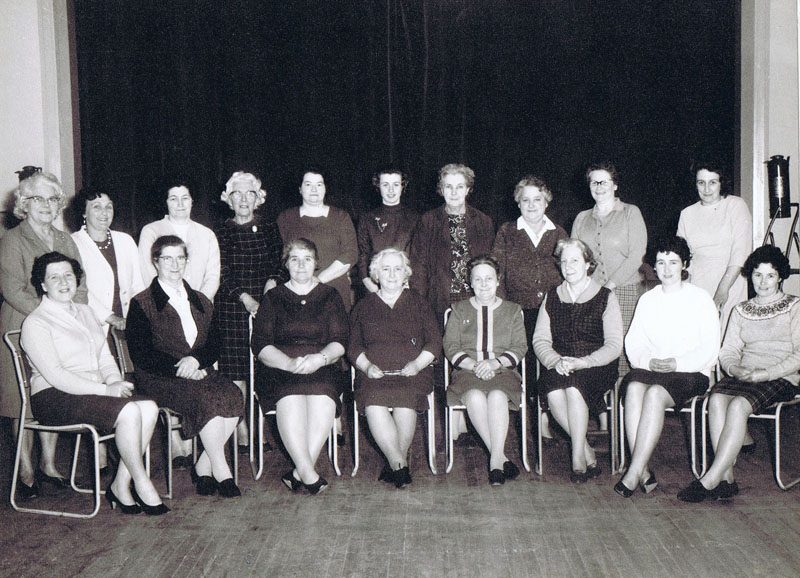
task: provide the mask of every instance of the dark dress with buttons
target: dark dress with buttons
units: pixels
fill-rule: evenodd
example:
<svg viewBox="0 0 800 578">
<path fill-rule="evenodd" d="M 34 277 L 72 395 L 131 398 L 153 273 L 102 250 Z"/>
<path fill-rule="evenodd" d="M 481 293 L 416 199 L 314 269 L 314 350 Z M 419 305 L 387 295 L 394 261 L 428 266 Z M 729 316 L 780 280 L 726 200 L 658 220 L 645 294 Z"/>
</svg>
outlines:
<svg viewBox="0 0 800 578">
<path fill-rule="evenodd" d="M 306 295 L 298 295 L 282 284 L 270 290 L 264 295 L 255 319 L 252 340 L 252 352 L 257 356 L 264 347 L 271 345 L 292 358 L 318 353 L 332 341 L 347 346 L 349 331 L 349 323 L 342 299 L 337 291 L 321 282 Z M 270 368 L 257 361 L 255 388 L 261 407 L 265 412 L 273 408 L 278 400 L 288 395 L 326 395 L 336 403 L 338 415 L 341 407 L 339 395 L 347 378 L 338 364 L 326 365 L 311 374 L 295 374 L 275 368 Z"/>
</svg>

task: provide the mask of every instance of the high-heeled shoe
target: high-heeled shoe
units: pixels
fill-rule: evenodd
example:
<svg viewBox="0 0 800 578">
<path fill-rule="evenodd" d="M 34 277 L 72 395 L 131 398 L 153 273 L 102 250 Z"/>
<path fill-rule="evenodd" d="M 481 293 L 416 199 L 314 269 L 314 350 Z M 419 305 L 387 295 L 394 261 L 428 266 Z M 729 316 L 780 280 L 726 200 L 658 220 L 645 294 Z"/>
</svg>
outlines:
<svg viewBox="0 0 800 578">
<path fill-rule="evenodd" d="M 504 462 L 502 470 L 503 470 L 504 477 L 508 480 L 512 480 L 518 477 L 520 473 L 519 468 L 512 462 L 509 460 Z"/>
<path fill-rule="evenodd" d="M 123 504 L 113 492 L 110 484 L 105 491 L 105 496 L 112 510 L 118 505 L 123 514 L 132 515 L 138 514 L 143 510 L 136 503 L 129 505 Z"/>
<path fill-rule="evenodd" d="M 150 505 L 145 503 L 139 496 L 135 488 L 135 484 L 131 480 L 131 493 L 134 500 L 145 514 L 151 516 L 156 516 L 163 515 L 171 510 L 162 502 L 157 505 Z"/>
<path fill-rule="evenodd" d="M 640 484 L 641 490 L 643 493 L 648 494 L 655 490 L 658 484 L 655 475 L 652 470 L 648 479 Z"/>
<path fill-rule="evenodd" d="M 217 482 L 217 486 L 218 490 L 220 496 L 228 498 L 237 497 L 241 496 L 241 491 L 235 483 L 233 478 L 228 478 L 220 482 Z"/>
<path fill-rule="evenodd" d="M 588 465 L 586 470 L 587 478 L 592 479 L 596 478 L 600 476 L 602 472 L 601 468 L 598 465 L 596 461 L 595 463 Z"/>
<path fill-rule="evenodd" d="M 43 484 L 48 484 L 58 489 L 64 489 L 69 487 L 70 483 L 68 479 L 59 476 L 57 477 L 48 475 L 38 469 L 35 474 L 35 480 Z"/>
<path fill-rule="evenodd" d="M 211 476 L 199 476 L 196 483 L 196 491 L 198 495 L 205 496 L 212 496 L 217 493 L 219 486 L 218 482 Z"/>
<path fill-rule="evenodd" d="M 316 495 L 320 493 L 328 487 L 328 482 L 320 475 L 316 483 L 311 484 L 307 484 L 303 483 L 303 485 L 308 491 L 312 495 Z"/>
<path fill-rule="evenodd" d="M 303 485 L 302 481 L 294 477 L 293 470 L 291 470 L 285 474 L 281 477 L 281 481 L 293 492 L 297 492 Z"/>
<path fill-rule="evenodd" d="M 400 488 L 404 486 L 412 483 L 412 478 L 410 474 L 410 470 L 408 466 L 393 471 L 394 481 L 396 488 Z"/>
<path fill-rule="evenodd" d="M 633 490 L 624 485 L 621 479 L 614 487 L 614 491 L 620 495 L 625 498 L 629 498 L 633 495 L 635 490 Z"/>
<path fill-rule="evenodd" d="M 395 484 L 395 477 L 394 472 L 388 464 L 386 464 L 381 471 L 378 478 L 379 481 L 386 482 L 391 484 Z"/>
<path fill-rule="evenodd" d="M 20 479 L 17 484 L 17 494 L 21 502 L 22 501 L 27 501 L 36 498 L 40 494 L 40 489 L 38 485 L 35 481 L 32 485 L 27 485 Z"/>
</svg>

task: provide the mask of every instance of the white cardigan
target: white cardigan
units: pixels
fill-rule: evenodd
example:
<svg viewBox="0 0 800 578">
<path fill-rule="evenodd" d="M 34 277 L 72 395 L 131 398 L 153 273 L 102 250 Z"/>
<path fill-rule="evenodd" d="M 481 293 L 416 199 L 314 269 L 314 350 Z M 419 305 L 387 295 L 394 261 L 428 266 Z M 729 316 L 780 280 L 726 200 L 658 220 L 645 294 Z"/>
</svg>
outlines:
<svg viewBox="0 0 800 578">
<path fill-rule="evenodd" d="M 94 242 L 89 236 L 84 227 L 71 235 L 78 248 L 85 271 L 87 288 L 89 294 L 88 303 L 107 333 L 109 326 L 106 320 L 112 313 L 114 291 L 114 272 Z M 127 234 L 116 231 L 111 231 L 117 266 L 119 293 L 123 316 L 127 315 L 130 300 L 145 288 L 140 271 L 138 249 L 133 239 Z"/>
</svg>

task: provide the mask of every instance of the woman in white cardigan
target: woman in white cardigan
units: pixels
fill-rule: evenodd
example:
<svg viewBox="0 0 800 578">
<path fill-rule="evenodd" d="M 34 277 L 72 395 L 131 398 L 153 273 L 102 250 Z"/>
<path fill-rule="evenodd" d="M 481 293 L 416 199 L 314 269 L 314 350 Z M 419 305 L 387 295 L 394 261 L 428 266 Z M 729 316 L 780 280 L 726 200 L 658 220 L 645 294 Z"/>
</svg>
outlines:
<svg viewBox="0 0 800 578">
<path fill-rule="evenodd" d="M 114 202 L 107 192 L 85 188 L 76 197 L 77 207 L 83 212 L 84 224 L 80 230 L 71 235 L 77 245 L 86 274 L 88 293 L 88 303 L 108 335 L 109 326 L 114 326 L 118 330 L 124 330 L 126 316 L 131 298 L 145 289 L 140 270 L 137 246 L 132 238 L 124 233 L 110 230 L 114 215 Z"/>
</svg>

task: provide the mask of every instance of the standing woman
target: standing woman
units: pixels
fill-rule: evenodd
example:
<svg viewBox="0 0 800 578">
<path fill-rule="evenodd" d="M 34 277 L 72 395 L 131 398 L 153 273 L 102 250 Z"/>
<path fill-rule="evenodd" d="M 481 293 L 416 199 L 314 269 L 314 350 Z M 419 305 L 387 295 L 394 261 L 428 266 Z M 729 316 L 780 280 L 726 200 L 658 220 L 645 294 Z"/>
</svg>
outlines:
<svg viewBox="0 0 800 578">
<path fill-rule="evenodd" d="M 606 162 L 590 165 L 586 172 L 586 179 L 595 203 L 594 208 L 580 212 L 573 223 L 571 236 L 581 240 L 591 249 L 598 264 L 592 276 L 597 283 L 614 291 L 620 306 L 623 325 L 623 337 L 628 331 L 641 290 L 641 278 L 639 271 L 647 246 L 647 230 L 640 211 L 636 206 L 622 202 L 616 195 L 618 187 L 618 175 L 614 165 Z M 623 378 L 630 368 L 626 355 L 621 355 L 619 362 L 619 375 Z"/>
<path fill-rule="evenodd" d="M 595 452 L 588 443 L 586 437 L 590 412 L 595 415 L 605 411 L 604 393 L 614 386 L 618 372 L 617 360 L 622 350 L 622 326 L 618 303 L 614 293 L 598 284 L 590 275 L 596 264 L 590 249 L 579 239 L 560 240 L 555 249 L 555 256 L 560 262 L 564 283 L 549 291 L 539 313 L 533 339 L 534 350 L 543 367 L 540 383 L 541 391 L 545 393 L 549 408 L 558 423 L 570 437 L 572 465 L 571 483 L 583 483 L 600 475 Z"/>
<path fill-rule="evenodd" d="M 639 486 L 645 494 L 653 491 L 658 484 L 649 462 L 663 429 L 665 409 L 679 407 L 694 396 L 703 394 L 708 389 L 710 372 L 716 362 L 719 351 L 720 334 L 719 321 L 714 303 L 706 292 L 686 281 L 691 255 L 686 241 L 679 236 L 659 241 L 656 245 L 655 269 L 661 284 L 644 294 L 638 302 L 634 318 L 625 340 L 625 346 L 632 368 L 623 380 L 620 392 L 625 401 L 625 433 L 631 453 L 630 464 L 624 476 L 613 488 L 617 493 L 628 499 Z"/>
<path fill-rule="evenodd" d="M 410 260 L 415 273 L 410 280 L 411 287 L 428 300 L 442 327 L 444 312 L 454 303 L 473 296 L 466 263 L 474 256 L 490 253 L 495 233 L 491 218 L 465 203 L 474 186 L 475 174 L 472 169 L 462 164 L 447 164 L 440 169 L 437 193 L 445 199 L 443 205 L 424 214 L 412 240 Z"/>
<path fill-rule="evenodd" d="M 125 330 L 125 320 L 131 298 L 144 289 L 139 264 L 139 259 L 137 247 L 133 239 L 125 233 L 109 230 L 114 218 L 114 201 L 107 192 L 85 188 L 76 196 L 76 205 L 83 215 L 84 223 L 81 229 L 71 235 L 80 253 L 86 275 L 89 305 L 102 323 L 107 335 L 110 325 L 119 330 Z"/>
<path fill-rule="evenodd" d="M 282 243 L 277 225 L 255 214 L 255 209 L 265 203 L 266 193 L 257 177 L 251 173 L 235 172 L 227 182 L 220 199 L 230 207 L 234 214 L 217 232 L 221 253 L 221 285 L 215 302 L 218 330 L 221 338 L 219 368 L 220 373 L 234 381 L 244 394 L 249 375 L 249 345 L 250 341 L 248 319 L 258 311 L 260 301 L 265 292 L 276 285 L 284 276 L 281 265 Z M 240 452 L 246 452 L 248 436 L 247 426 L 244 420 L 239 425 Z"/>
<path fill-rule="evenodd" d="M 692 263 L 689 270 L 691 282 L 711 295 L 720 313 L 721 328 L 724 333 L 732 307 L 747 299 L 747 281 L 741 274 L 741 269 L 752 249 L 752 220 L 745 201 L 739 197 L 726 194 L 728 183 L 727 175 L 720 165 L 703 161 L 694 163 L 692 170 L 699 198 L 698 202 L 684 209 L 680 215 L 677 234 L 686 239 L 692 254 Z"/>
<path fill-rule="evenodd" d="M 20 328 L 24 319 L 39 305 L 40 299 L 30 280 L 34 259 L 55 249 L 80 262 L 80 254 L 70 235 L 54 227 L 53 222 L 65 205 L 65 195 L 56 176 L 36 169 L 20 172 L 20 183 L 15 192 L 14 216 L 23 221 L 0 238 L 0 291 L 4 298 L 0 314 L 0 334 Z M 37 480 L 59 487 L 67 486 L 69 482 L 58 473 L 55 463 L 57 434 L 43 432 L 39 434 L 42 447 L 39 472 L 35 476 L 32 461 L 33 438 L 26 434 L 20 465 L 20 483 L 17 488 L 22 499 L 38 496 Z M 12 427 L 16 436 L 19 421 L 21 404 L 13 361 L 8 347 L 0 347 L 0 416 L 12 418 Z M 83 282 L 78 285 L 74 299 L 78 303 L 87 304 L 87 285 Z"/>
<path fill-rule="evenodd" d="M 300 189 L 302 200 L 301 206 L 288 209 L 282 212 L 276 220 L 284 243 L 299 238 L 304 238 L 313 242 L 317 248 L 319 257 L 317 274 L 318 281 L 329 285 L 338 291 L 348 313 L 352 305 L 349 272 L 358 259 L 358 249 L 354 226 L 347 211 L 325 204 L 326 186 L 323 174 L 317 170 L 311 169 L 303 173 Z"/>
<path fill-rule="evenodd" d="M 540 306 L 549 290 L 561 283 L 561 274 L 553 256 L 557 242 L 570 237 L 565 230 L 551 221 L 545 212 L 553 197 L 552 192 L 541 178 L 528 174 L 515 186 L 514 197 L 521 214 L 517 220 L 505 223 L 499 229 L 493 245 L 492 255 L 498 262 L 500 269 L 498 276 L 500 282 L 499 293 L 509 300 L 520 305 L 523 309 L 527 345 L 531 342 Z M 533 385 L 536 380 L 535 356 L 531 347 L 527 355 L 527 383 Z M 547 414 L 543 412 L 542 429 L 544 437 L 552 438 L 546 418 Z M 535 390 L 529 386 L 529 393 L 534 394 Z"/>
<path fill-rule="evenodd" d="M 391 247 L 408 254 L 412 237 L 420 218 L 414 210 L 400 204 L 402 194 L 407 186 L 408 178 L 402 171 L 393 167 L 388 167 L 381 170 L 374 175 L 372 182 L 381 196 L 382 204 L 379 208 L 364 213 L 359 219 L 357 229 L 358 255 L 358 274 L 365 288 L 371 293 L 378 292 L 379 286 L 371 279 L 369 270 L 372 257 L 384 249 Z"/>
<path fill-rule="evenodd" d="M 187 249 L 192 256 L 192 260 L 186 264 L 185 279 L 194 290 L 201 292 L 213 301 L 220 284 L 220 251 L 216 236 L 212 230 L 191 219 L 191 213 L 193 202 L 189 181 L 181 178 L 173 178 L 166 181 L 162 188 L 162 198 L 165 198 L 168 213 L 163 219 L 148 224 L 142 229 L 139 239 L 139 256 L 144 285 L 148 286 L 157 273 L 151 259 L 151 248 L 155 240 L 161 236 L 172 235 L 178 236 L 186 243 Z"/>
</svg>

